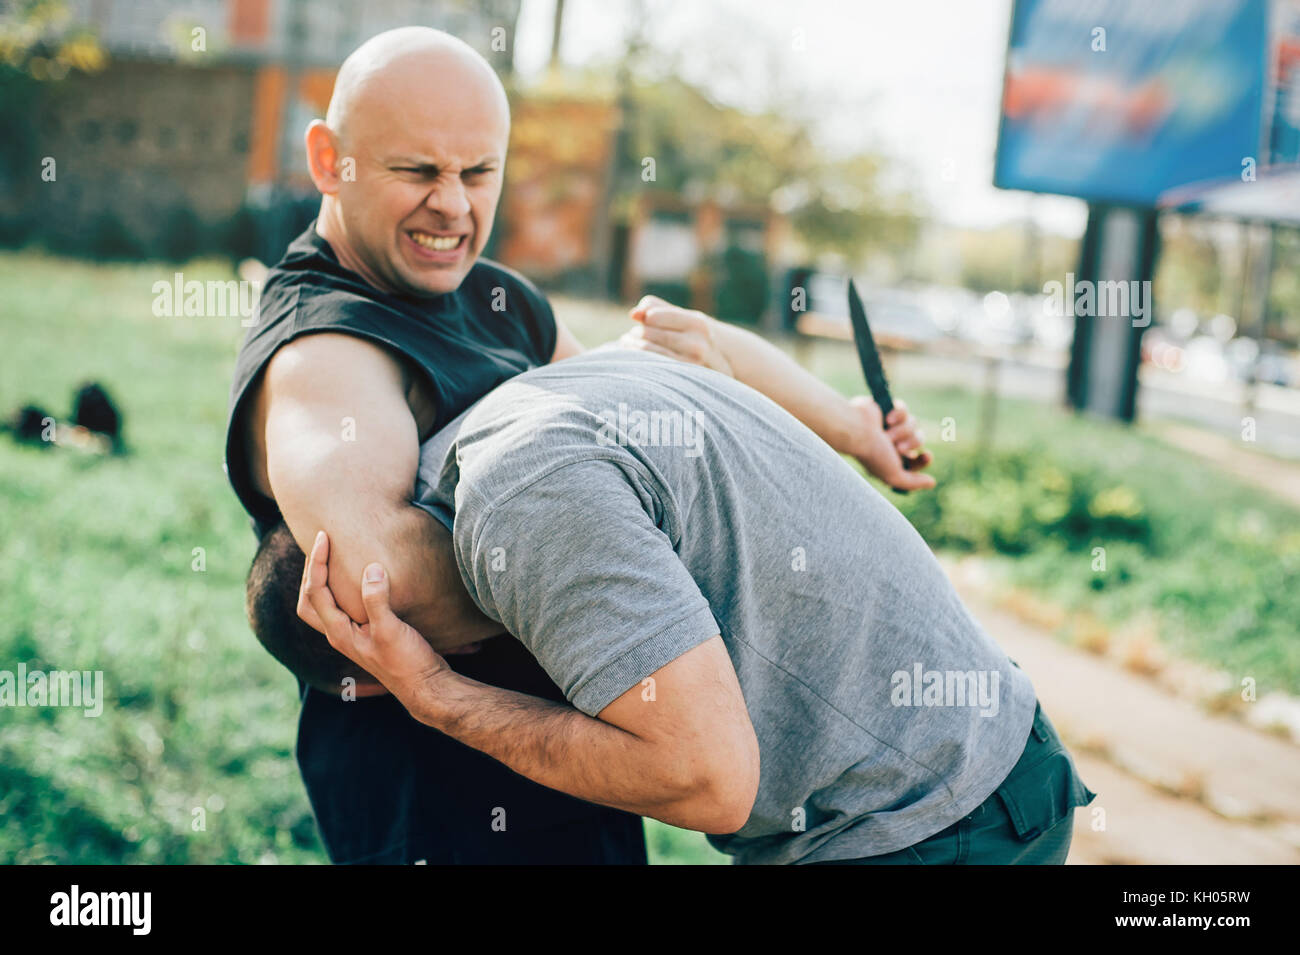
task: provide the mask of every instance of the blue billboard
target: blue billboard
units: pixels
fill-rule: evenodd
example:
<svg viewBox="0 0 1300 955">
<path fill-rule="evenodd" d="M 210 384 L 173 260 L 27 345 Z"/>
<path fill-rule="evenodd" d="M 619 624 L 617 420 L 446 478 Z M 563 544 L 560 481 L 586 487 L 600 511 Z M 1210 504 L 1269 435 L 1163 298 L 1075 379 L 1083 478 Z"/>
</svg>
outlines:
<svg viewBox="0 0 1300 955">
<path fill-rule="evenodd" d="M 1166 190 L 1191 183 L 1240 176 L 1246 164 L 1261 165 L 1261 133 L 1268 54 L 1269 0 L 1016 0 L 1013 11 L 993 184 L 1002 188 L 1068 195 L 1094 201 L 1149 206 Z"/>
</svg>

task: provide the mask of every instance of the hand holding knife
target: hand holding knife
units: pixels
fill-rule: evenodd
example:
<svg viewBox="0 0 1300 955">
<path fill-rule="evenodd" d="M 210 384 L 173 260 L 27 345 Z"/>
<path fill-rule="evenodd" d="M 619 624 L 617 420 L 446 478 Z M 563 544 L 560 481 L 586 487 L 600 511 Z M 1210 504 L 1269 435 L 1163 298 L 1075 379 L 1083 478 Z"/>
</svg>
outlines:
<svg viewBox="0 0 1300 955">
<path fill-rule="evenodd" d="M 881 413 L 883 426 L 894 406 L 878 349 L 868 323 L 865 308 L 851 277 L 848 282 L 848 301 L 852 330 L 862 369 L 870 392 Z M 900 455 L 904 469 L 911 470 L 923 466 L 930 458 L 924 451 L 915 451 L 910 454 Z M 906 489 L 892 488 L 896 493 L 903 494 L 909 493 Z"/>
</svg>

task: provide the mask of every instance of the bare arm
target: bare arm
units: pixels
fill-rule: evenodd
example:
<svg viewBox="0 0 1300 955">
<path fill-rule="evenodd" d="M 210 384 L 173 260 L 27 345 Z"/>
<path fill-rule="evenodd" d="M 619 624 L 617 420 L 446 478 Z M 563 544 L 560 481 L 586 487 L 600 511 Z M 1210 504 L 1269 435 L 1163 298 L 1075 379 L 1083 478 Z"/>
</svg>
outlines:
<svg viewBox="0 0 1300 955">
<path fill-rule="evenodd" d="M 884 422 L 879 408 L 869 396 L 847 398 L 803 368 L 776 345 L 746 329 L 720 321 L 698 311 L 682 309 L 656 297 L 647 295 L 630 312 L 637 325 L 620 339 L 620 343 L 720 371 L 762 393 L 801 421 L 836 451 L 853 456 L 874 476 L 895 488 L 910 490 L 929 489 L 936 484 L 932 476 L 920 472 L 931 463 L 931 455 L 923 449 L 924 437 L 901 399 Z M 557 340 L 552 363 L 582 353 L 584 348 L 569 329 L 557 318 Z M 909 468 L 903 465 L 902 456 L 912 458 Z"/>
<path fill-rule="evenodd" d="M 417 424 L 408 399 L 410 384 L 405 368 L 382 348 L 353 336 L 323 333 L 302 337 L 279 350 L 268 366 L 260 394 L 267 482 L 290 530 L 305 552 L 322 528 L 336 541 L 328 573 L 340 606 L 358 619 L 366 619 L 358 583 L 363 566 L 377 560 L 392 569 L 394 606 L 445 649 L 499 633 L 500 627 L 480 615 L 468 597 L 448 557 L 447 530 L 412 501 L 419 449 Z"/>
<path fill-rule="evenodd" d="M 721 322 L 701 312 L 679 308 L 653 296 L 645 296 L 631 312 L 632 319 L 640 324 L 622 338 L 623 344 L 714 369 L 731 376 L 767 396 L 806 425 L 835 450 L 858 459 L 871 474 L 895 488 L 913 490 L 934 487 L 934 479 L 920 471 L 930 463 L 930 455 L 922 449 L 923 437 L 902 401 L 898 401 L 888 420 L 883 422 L 879 407 L 866 395 L 848 399 L 797 364 L 790 356 L 762 337 L 737 326 Z M 903 455 L 917 457 L 910 469 L 903 467 Z"/>
<path fill-rule="evenodd" d="M 445 669 L 418 687 L 408 708 L 417 719 L 489 755 L 532 780 L 580 798 L 655 818 L 675 826 L 715 833 L 734 832 L 744 824 L 753 805 L 758 783 L 758 746 L 732 665 L 720 637 L 715 637 L 653 673 L 655 700 L 644 700 L 642 685 L 631 688 L 592 719 L 573 707 L 483 685 Z"/>
<path fill-rule="evenodd" d="M 361 587 L 369 623 L 360 627 L 336 607 L 322 568 L 329 555 L 329 540 L 321 534 L 311 550 L 302 593 L 324 623 L 331 644 L 379 679 L 414 717 L 491 756 L 530 779 L 582 799 L 649 816 L 677 826 L 715 833 L 734 832 L 746 822 L 757 793 L 760 752 L 733 666 L 720 636 L 687 651 L 653 673 L 655 694 L 644 696 L 641 685 L 631 688 L 593 718 L 569 706 L 482 684 L 453 673 L 415 630 L 393 615 L 388 602 L 388 581 L 381 568 L 371 566 Z"/>
</svg>

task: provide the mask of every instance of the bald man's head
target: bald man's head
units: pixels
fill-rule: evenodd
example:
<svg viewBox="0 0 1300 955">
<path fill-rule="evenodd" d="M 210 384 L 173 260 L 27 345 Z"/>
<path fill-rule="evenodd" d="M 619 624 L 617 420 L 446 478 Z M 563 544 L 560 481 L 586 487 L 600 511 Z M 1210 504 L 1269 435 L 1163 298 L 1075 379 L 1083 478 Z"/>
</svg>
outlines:
<svg viewBox="0 0 1300 955">
<path fill-rule="evenodd" d="M 430 296 L 457 289 L 489 238 L 499 198 L 510 123 L 506 92 L 490 65 L 466 43 L 438 30 L 410 26 L 377 35 L 353 52 L 339 70 L 325 122 L 314 122 L 307 132 L 307 152 L 313 178 L 324 198 L 317 229 L 344 263 L 380 290 Z"/>
<path fill-rule="evenodd" d="M 365 42 L 346 58 L 337 75 L 326 117 L 326 124 L 345 140 L 349 120 L 359 104 L 363 104 L 366 91 L 378 82 L 379 96 L 383 94 L 396 72 L 403 67 L 418 74 L 424 72 L 424 81 L 457 84 L 486 93 L 496 101 L 495 106 L 509 129 L 509 107 L 504 87 L 486 60 L 470 46 L 452 35 L 428 27 L 404 27 L 379 34 Z"/>
</svg>

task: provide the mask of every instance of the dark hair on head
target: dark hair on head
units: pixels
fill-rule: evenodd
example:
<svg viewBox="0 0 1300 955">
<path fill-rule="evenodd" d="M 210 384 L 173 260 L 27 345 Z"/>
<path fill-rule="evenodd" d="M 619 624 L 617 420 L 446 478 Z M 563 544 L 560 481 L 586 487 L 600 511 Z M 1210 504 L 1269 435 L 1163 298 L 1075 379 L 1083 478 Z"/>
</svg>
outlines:
<svg viewBox="0 0 1300 955">
<path fill-rule="evenodd" d="M 329 693 L 339 693 L 344 678 L 351 677 L 359 683 L 373 683 L 373 677 L 331 646 L 325 636 L 309 626 L 297 616 L 297 600 L 306 558 L 282 520 L 262 537 L 248 574 L 246 586 L 246 612 L 254 634 L 267 651 L 296 676 L 313 687 Z"/>
</svg>

